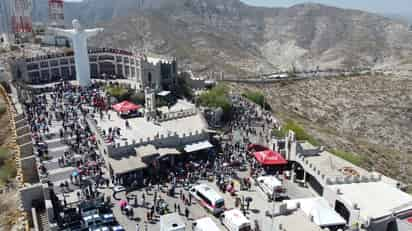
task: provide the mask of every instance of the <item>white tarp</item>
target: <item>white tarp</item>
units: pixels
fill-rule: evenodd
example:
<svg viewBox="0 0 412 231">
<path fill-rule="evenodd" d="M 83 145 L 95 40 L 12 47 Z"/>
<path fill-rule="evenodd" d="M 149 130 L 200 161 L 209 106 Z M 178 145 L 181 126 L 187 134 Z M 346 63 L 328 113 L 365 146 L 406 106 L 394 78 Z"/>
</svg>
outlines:
<svg viewBox="0 0 412 231">
<path fill-rule="evenodd" d="M 286 200 L 287 208 L 291 210 L 297 209 L 297 203 L 299 203 L 300 207 L 299 209 L 303 211 L 308 217 L 313 217 L 313 222 L 319 226 L 323 227 L 339 225 L 345 225 L 346 221 L 334 210 L 330 207 L 328 203 L 324 198 L 320 197 L 312 197 L 314 198 L 309 198 L 290 200 Z"/>
<path fill-rule="evenodd" d="M 156 94 L 159 96 L 166 96 L 170 94 L 172 92 L 168 91 L 162 91 Z"/>
<path fill-rule="evenodd" d="M 202 150 L 208 149 L 213 147 L 213 145 L 208 141 L 200 141 L 202 142 L 192 143 L 194 144 L 185 145 L 184 150 L 188 153 L 197 151 Z"/>
</svg>

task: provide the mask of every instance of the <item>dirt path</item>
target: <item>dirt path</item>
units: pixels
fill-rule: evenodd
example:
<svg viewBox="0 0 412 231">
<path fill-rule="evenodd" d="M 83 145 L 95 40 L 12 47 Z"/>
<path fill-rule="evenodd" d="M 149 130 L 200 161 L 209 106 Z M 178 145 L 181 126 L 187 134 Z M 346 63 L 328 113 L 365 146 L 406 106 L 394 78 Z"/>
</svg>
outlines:
<svg viewBox="0 0 412 231">
<path fill-rule="evenodd" d="M 19 217 L 18 206 L 18 190 L 12 188 L 5 192 L 0 192 L 0 230 L 12 230 L 13 226 L 17 221 L 15 220 Z M 12 142 L 12 138 L 11 134 L 12 130 L 10 124 L 7 111 L 0 114 L 0 147 L 8 148 L 11 142 Z M 1 93 L 0 96 L 0 108 L 7 107 L 6 102 Z"/>
</svg>

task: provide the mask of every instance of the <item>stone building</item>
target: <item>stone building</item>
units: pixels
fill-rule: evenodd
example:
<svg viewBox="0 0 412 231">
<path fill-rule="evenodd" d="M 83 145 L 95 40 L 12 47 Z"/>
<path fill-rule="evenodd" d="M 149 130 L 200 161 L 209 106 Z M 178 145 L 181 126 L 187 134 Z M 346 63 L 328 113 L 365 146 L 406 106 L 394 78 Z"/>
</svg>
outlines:
<svg viewBox="0 0 412 231">
<path fill-rule="evenodd" d="M 143 90 L 147 87 L 153 88 L 157 91 L 166 90 L 173 90 L 176 83 L 177 71 L 177 62 L 174 58 L 170 59 L 163 59 L 153 58 L 123 50 L 107 48 L 89 48 L 89 56 L 91 75 L 91 79 L 104 79 L 108 80 L 121 79 L 128 83 L 135 89 Z M 61 80 L 75 80 L 76 74 L 73 52 L 65 52 L 55 53 L 50 55 L 27 58 L 12 59 L 9 61 L 14 78 L 28 84 L 36 85 L 52 83 Z"/>
</svg>

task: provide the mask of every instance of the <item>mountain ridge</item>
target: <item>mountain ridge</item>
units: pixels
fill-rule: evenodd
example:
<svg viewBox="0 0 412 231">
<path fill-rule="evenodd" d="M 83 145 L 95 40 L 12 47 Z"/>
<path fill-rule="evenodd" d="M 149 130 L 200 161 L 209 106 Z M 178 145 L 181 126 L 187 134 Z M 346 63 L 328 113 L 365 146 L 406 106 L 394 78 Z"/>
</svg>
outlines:
<svg viewBox="0 0 412 231">
<path fill-rule="evenodd" d="M 66 3 L 65 11 L 69 22 L 71 18 L 79 18 L 88 25 L 98 24 L 106 28 L 103 35 L 91 41 L 93 45 L 132 49 L 138 48 L 156 53 L 180 57 L 184 67 L 200 70 L 222 70 L 235 75 L 279 70 L 329 68 L 376 67 L 401 65 L 412 63 L 412 36 L 407 25 L 382 16 L 357 10 L 345 9 L 313 3 L 298 4 L 288 8 L 274 8 L 250 6 L 238 0 L 219 1 L 215 0 L 156 0 L 148 1 L 124 0 L 120 1 L 106 0 L 88 0 L 83 3 Z"/>
</svg>

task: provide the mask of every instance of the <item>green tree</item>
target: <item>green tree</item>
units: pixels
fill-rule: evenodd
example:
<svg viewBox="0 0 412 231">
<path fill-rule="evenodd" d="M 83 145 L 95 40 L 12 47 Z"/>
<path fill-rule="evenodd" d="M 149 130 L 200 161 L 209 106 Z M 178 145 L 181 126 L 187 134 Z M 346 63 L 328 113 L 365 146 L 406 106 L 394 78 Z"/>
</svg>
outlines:
<svg viewBox="0 0 412 231">
<path fill-rule="evenodd" d="M 271 110 L 271 109 L 270 105 L 266 102 L 265 97 L 263 93 L 256 91 L 252 91 L 248 90 L 242 94 L 242 96 L 250 100 L 258 105 L 259 105 L 263 108 L 267 110 Z"/>
<path fill-rule="evenodd" d="M 206 107 L 217 108 L 222 108 L 224 115 L 224 119 L 227 119 L 226 120 L 230 118 L 232 108 L 232 104 L 230 100 L 227 87 L 223 85 L 218 85 L 213 88 L 201 94 L 198 99 L 198 104 L 199 104 Z"/>
<path fill-rule="evenodd" d="M 129 89 L 123 87 L 117 86 L 110 86 L 106 88 L 106 92 L 111 96 L 115 97 L 119 102 L 124 100 L 128 100 L 132 94 L 132 91 Z"/>
<path fill-rule="evenodd" d="M 190 100 L 194 98 L 194 94 L 192 88 L 190 87 L 187 78 L 188 80 L 188 73 L 183 73 L 177 77 L 177 84 L 175 89 L 175 93 L 177 97 L 181 98 L 185 98 Z"/>
</svg>

